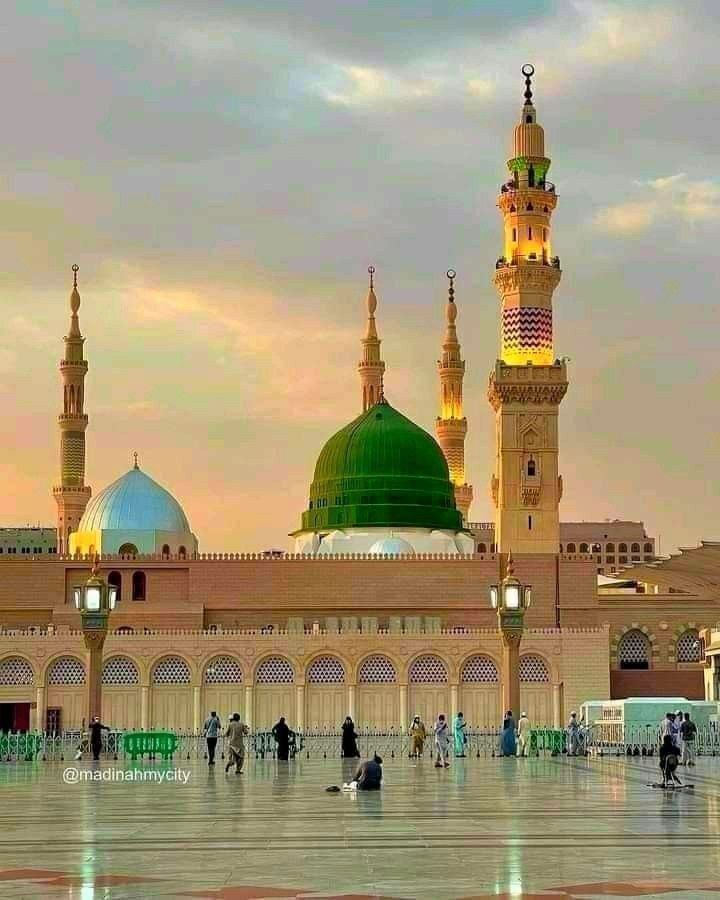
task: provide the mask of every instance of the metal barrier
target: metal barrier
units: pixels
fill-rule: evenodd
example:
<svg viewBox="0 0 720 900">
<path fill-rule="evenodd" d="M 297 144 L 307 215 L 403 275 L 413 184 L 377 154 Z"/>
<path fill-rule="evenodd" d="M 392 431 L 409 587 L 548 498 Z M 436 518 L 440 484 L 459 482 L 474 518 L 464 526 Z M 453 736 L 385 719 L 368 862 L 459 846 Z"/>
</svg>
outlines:
<svg viewBox="0 0 720 900">
<path fill-rule="evenodd" d="M 657 755 L 663 732 L 661 725 L 624 726 L 620 723 L 598 723 L 590 727 L 581 728 L 578 752 L 592 756 L 617 756 L 640 757 Z M 80 752 L 84 757 L 90 754 L 88 735 L 78 731 L 68 732 L 59 735 L 39 733 L 0 733 L 0 763 L 31 761 L 56 761 L 71 760 Z M 289 755 L 310 759 L 339 759 L 341 755 L 341 732 L 337 730 L 309 730 L 296 734 Z M 381 731 L 360 729 L 358 733 L 358 749 L 364 759 L 376 752 L 384 758 L 405 758 L 410 756 L 410 738 L 398 730 Z M 552 728 L 533 728 L 529 750 L 531 756 L 560 756 L 568 751 L 567 731 Z M 501 730 L 466 730 L 465 754 L 468 759 L 500 757 Z M 176 731 L 177 745 L 172 757 L 179 760 L 207 759 L 206 738 L 200 733 Z M 698 728 L 695 744 L 696 756 L 720 756 L 720 723 L 711 723 Z M 247 753 L 261 759 L 276 759 L 276 746 L 271 731 L 257 731 L 247 736 Z M 130 754 L 123 749 L 122 731 L 103 733 L 103 754 L 104 758 L 130 760 Z M 425 742 L 423 757 L 432 758 L 434 751 L 432 734 Z M 220 735 L 216 751 L 219 758 L 225 758 L 225 738 Z M 148 759 L 159 758 L 159 754 L 149 754 Z"/>
<path fill-rule="evenodd" d="M 651 724 L 627 726 L 616 722 L 599 722 L 586 730 L 586 747 L 590 755 L 603 756 L 607 755 L 637 757 L 653 756 L 657 753 L 664 734 L 664 724 Z M 695 742 L 695 751 L 697 756 L 720 756 L 720 723 L 710 723 L 698 727 Z"/>
</svg>

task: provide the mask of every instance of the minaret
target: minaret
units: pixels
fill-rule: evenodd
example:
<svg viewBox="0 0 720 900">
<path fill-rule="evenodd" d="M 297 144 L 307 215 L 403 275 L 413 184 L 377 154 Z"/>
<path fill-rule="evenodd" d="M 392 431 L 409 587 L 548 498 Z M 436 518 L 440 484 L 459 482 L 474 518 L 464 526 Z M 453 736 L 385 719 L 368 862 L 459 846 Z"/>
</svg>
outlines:
<svg viewBox="0 0 720 900">
<path fill-rule="evenodd" d="M 368 271 L 370 278 L 367 299 L 368 320 L 366 336 L 362 340 L 362 357 L 358 365 L 362 392 L 362 410 L 366 410 L 380 399 L 382 392 L 382 385 L 385 368 L 385 363 L 381 360 L 380 349 L 381 341 L 378 337 L 375 318 L 375 313 L 377 306 L 377 300 L 374 290 L 374 280 L 375 266 L 369 266 Z"/>
<path fill-rule="evenodd" d="M 557 202 L 554 186 L 545 179 L 551 160 L 545 156 L 543 128 L 537 123 L 531 88 L 532 66 L 526 64 L 522 70 L 526 82 L 525 99 L 519 123 L 515 128 L 513 157 L 507 162 L 512 178 L 502 186 L 498 202 L 504 221 L 504 255 L 497 260 L 494 281 L 502 302 L 501 353 L 489 380 L 488 396 L 496 416 L 496 465 L 490 488 L 496 509 L 495 538 L 499 552 L 532 553 L 559 553 L 559 503 L 562 493 L 562 480 L 558 473 L 558 409 L 568 387 L 566 363 L 554 358 L 552 327 L 552 295 L 561 278 L 559 257 L 551 255 L 551 216 Z"/>
<path fill-rule="evenodd" d="M 52 489 L 58 508 L 57 532 L 58 536 L 58 553 L 69 553 L 69 535 L 76 530 L 91 495 L 91 488 L 85 485 L 85 432 L 89 419 L 84 413 L 84 381 L 88 366 L 83 354 L 84 339 L 79 328 L 78 312 L 81 302 L 77 287 L 78 265 L 73 265 L 73 289 L 70 297 L 71 319 L 68 335 L 64 338 L 65 346 L 64 358 L 60 361 L 60 371 L 63 383 L 63 411 L 58 418 L 60 433 L 60 483 Z"/>
<path fill-rule="evenodd" d="M 450 479 L 454 486 L 456 505 L 466 524 L 473 495 L 472 487 L 466 483 L 465 469 L 464 446 L 467 429 L 467 421 L 463 414 L 463 399 L 462 394 L 465 364 L 462 358 L 456 328 L 457 308 L 454 297 L 454 281 L 457 273 L 451 269 L 446 272 L 450 283 L 446 308 L 447 329 L 443 346 L 442 359 L 437 362 L 440 379 L 440 415 L 436 421 L 436 433 L 438 442 L 448 463 Z"/>
</svg>

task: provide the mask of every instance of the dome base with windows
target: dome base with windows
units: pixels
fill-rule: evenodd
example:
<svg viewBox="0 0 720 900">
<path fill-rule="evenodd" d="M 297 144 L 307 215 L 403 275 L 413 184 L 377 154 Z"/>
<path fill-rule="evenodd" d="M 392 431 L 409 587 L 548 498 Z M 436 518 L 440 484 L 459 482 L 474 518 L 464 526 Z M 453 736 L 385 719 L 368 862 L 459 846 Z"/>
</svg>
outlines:
<svg viewBox="0 0 720 900">
<path fill-rule="evenodd" d="M 411 529 L 399 529 L 390 531 L 382 528 L 349 529 L 335 530 L 325 534 L 314 532 L 300 532 L 295 535 L 295 553 L 321 556 L 355 554 L 385 556 L 430 554 L 453 555 L 468 555 L 473 553 L 474 543 L 471 537 L 464 533 L 447 530 Z"/>
</svg>

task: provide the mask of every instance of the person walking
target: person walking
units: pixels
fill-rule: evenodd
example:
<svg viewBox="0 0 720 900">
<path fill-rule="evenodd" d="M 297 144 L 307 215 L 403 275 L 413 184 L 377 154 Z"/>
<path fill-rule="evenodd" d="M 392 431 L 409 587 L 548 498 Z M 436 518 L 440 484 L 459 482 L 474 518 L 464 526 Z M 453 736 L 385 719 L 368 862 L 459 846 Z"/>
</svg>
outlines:
<svg viewBox="0 0 720 900">
<path fill-rule="evenodd" d="M 436 755 L 435 767 L 441 768 L 444 767 L 449 767 L 449 758 L 450 730 L 444 714 L 439 714 L 433 730 Z"/>
<path fill-rule="evenodd" d="M 209 716 L 204 725 L 204 734 L 206 739 L 208 758 L 208 766 L 215 766 L 215 755 L 218 737 L 221 727 L 221 722 L 216 711 L 211 711 Z"/>
<path fill-rule="evenodd" d="M 109 731 L 108 727 L 101 723 L 99 717 L 95 716 L 92 721 L 89 728 L 90 734 L 90 748 L 92 752 L 93 760 L 97 761 L 100 759 L 100 755 L 102 748 L 102 730 Z"/>
<path fill-rule="evenodd" d="M 360 753 L 357 744 L 357 740 L 358 736 L 355 730 L 355 726 L 351 717 L 347 716 L 342 726 L 342 731 L 341 754 L 343 758 L 360 758 Z"/>
<path fill-rule="evenodd" d="M 526 712 L 522 712 L 517 727 L 517 740 L 518 746 L 517 753 L 518 757 L 527 757 L 530 744 L 531 730 L 531 726 L 529 718 Z"/>
<path fill-rule="evenodd" d="M 567 730 L 568 732 L 568 756 L 577 756 L 580 744 L 580 728 L 576 712 L 572 710 Z"/>
<path fill-rule="evenodd" d="M 453 721 L 454 755 L 457 757 L 465 757 L 465 746 L 467 743 L 466 729 L 467 725 L 462 712 L 458 712 Z"/>
<path fill-rule="evenodd" d="M 682 747 L 681 764 L 691 767 L 695 767 L 695 742 L 697 731 L 697 727 L 690 717 L 690 713 L 686 712 L 681 727 L 681 739 Z"/>
<path fill-rule="evenodd" d="M 409 733 L 411 739 L 410 748 L 410 756 L 414 758 L 418 759 L 422 756 L 424 748 L 424 743 L 427 737 L 426 728 L 420 717 L 416 715 L 413 720 L 410 726 Z"/>
<path fill-rule="evenodd" d="M 501 741 L 501 754 L 504 756 L 516 756 L 516 724 L 511 710 L 508 710 L 504 718 Z"/>
<path fill-rule="evenodd" d="M 225 737 L 228 739 L 228 753 L 229 759 L 225 768 L 226 774 L 234 764 L 236 768 L 236 774 L 242 774 L 242 770 L 244 762 L 245 748 L 244 739 L 248 732 L 247 726 L 240 721 L 240 714 L 234 713 L 228 725 Z"/>
<path fill-rule="evenodd" d="M 289 757 L 289 753 L 290 737 L 292 733 L 286 722 L 285 718 L 281 717 L 272 730 L 272 734 L 276 742 L 277 748 L 276 753 L 278 761 L 288 761 Z"/>
</svg>

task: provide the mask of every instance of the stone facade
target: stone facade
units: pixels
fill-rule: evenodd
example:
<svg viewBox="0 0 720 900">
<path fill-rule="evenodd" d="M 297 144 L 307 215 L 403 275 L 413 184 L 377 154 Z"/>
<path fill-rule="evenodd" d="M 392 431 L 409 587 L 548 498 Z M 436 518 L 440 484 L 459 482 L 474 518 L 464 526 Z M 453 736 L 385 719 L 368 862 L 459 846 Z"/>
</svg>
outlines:
<svg viewBox="0 0 720 900">
<path fill-rule="evenodd" d="M 440 558 L 317 558 L 206 554 L 193 559 L 103 558 L 100 573 L 120 584 L 122 599 L 113 614 L 104 656 L 116 673 L 104 692 L 104 718 L 118 727 L 162 726 L 192 729 L 213 703 L 223 715 L 238 710 L 258 727 L 266 727 L 273 716 L 284 714 L 298 727 L 329 728 L 350 712 L 362 727 L 399 728 L 418 710 L 427 718 L 461 708 L 474 727 L 495 725 L 500 714 L 501 645 L 489 599 L 489 586 L 500 578 L 500 560 L 494 554 Z M 521 649 L 526 676 L 520 700 L 536 723 L 558 724 L 586 700 L 610 696 L 613 679 L 631 677 L 634 693 L 653 693 L 653 683 L 683 678 L 696 697 L 702 696 L 703 664 L 678 660 L 678 648 L 687 630 L 700 630 L 718 620 L 718 602 L 687 595 L 597 595 L 594 559 L 520 555 L 514 559 L 517 577 L 533 586 L 533 600 Z M 0 563 L 0 704 L 36 704 L 31 721 L 59 721 L 62 728 L 79 727 L 85 714 L 85 685 L 77 680 L 88 665 L 77 612 L 72 605 L 72 589 L 90 576 L 90 560 L 61 558 L 5 559 Z M 624 635 L 637 631 L 649 640 L 648 670 L 620 671 L 618 653 Z M 207 666 L 219 656 L 233 660 L 231 681 L 205 678 Z M 50 683 L 51 666 L 59 659 L 74 659 L 60 667 L 68 683 Z M 260 662 L 273 658 L 272 673 L 257 681 Z M 363 681 L 362 663 L 373 657 L 376 674 Z M 162 679 L 154 681 L 156 665 L 170 657 L 184 662 L 164 665 Z M 322 657 L 325 675 L 310 679 L 312 662 Z M 412 668 L 422 658 L 421 672 Z"/>
</svg>

